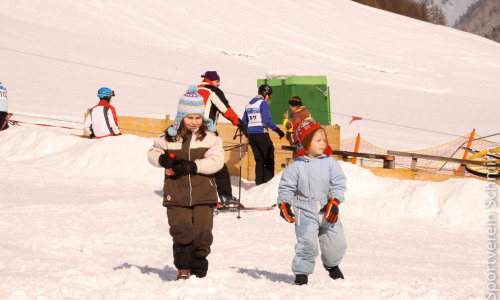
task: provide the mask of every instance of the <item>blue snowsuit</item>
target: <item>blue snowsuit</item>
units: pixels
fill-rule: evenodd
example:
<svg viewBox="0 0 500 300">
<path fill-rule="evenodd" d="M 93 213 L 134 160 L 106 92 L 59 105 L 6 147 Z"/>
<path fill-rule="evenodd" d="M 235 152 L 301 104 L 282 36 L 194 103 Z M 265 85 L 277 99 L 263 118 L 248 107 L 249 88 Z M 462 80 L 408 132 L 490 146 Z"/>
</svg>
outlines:
<svg viewBox="0 0 500 300">
<path fill-rule="evenodd" d="M 315 260 L 318 255 L 318 237 L 321 250 L 321 259 L 324 265 L 331 267 L 339 265 L 345 253 L 347 247 L 342 225 L 340 220 L 335 223 L 330 223 L 325 220 L 324 213 L 319 212 L 327 203 L 330 198 L 337 198 L 342 204 L 346 187 L 346 178 L 338 163 L 330 156 L 323 154 L 315 159 L 311 159 L 305 156 L 299 156 L 283 171 L 279 187 L 278 206 L 283 202 L 287 202 L 293 207 L 296 221 L 295 228 L 297 243 L 295 247 L 296 254 L 293 260 L 292 267 L 293 274 L 312 274 L 315 266 Z"/>
</svg>

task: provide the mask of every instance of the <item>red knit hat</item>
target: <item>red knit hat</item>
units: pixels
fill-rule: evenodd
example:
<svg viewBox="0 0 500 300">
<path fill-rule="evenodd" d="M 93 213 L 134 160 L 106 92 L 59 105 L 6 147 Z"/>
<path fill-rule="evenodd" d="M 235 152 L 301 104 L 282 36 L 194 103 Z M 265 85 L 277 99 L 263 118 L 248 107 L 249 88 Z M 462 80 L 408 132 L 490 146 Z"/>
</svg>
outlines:
<svg viewBox="0 0 500 300">
<path fill-rule="evenodd" d="M 320 124 L 316 122 L 311 119 L 308 120 L 305 120 L 298 125 L 296 132 L 300 143 L 303 147 L 303 149 L 298 150 L 296 156 L 304 156 L 309 148 L 313 137 L 315 132 L 320 129 L 325 130 Z M 327 146 L 324 153 L 329 156 L 332 154 L 332 150 L 327 140 L 326 139 Z M 326 130 L 325 132 L 325 138 L 326 136 Z"/>
</svg>

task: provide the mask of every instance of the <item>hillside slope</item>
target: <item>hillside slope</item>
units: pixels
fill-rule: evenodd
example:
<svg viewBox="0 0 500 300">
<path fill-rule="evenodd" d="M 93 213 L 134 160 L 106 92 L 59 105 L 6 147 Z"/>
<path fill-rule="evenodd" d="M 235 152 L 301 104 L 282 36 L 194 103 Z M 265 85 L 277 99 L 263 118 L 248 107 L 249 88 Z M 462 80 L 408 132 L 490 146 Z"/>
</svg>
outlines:
<svg viewBox="0 0 500 300">
<path fill-rule="evenodd" d="M 222 86 L 236 112 L 241 115 L 246 102 L 256 93 L 256 80 L 270 74 L 326 75 L 331 89 L 333 122 L 341 125 L 343 139 L 360 134 L 374 144 L 387 148 L 405 149 L 420 148 L 444 143 L 475 128 L 482 135 L 493 134 L 500 126 L 496 113 L 499 106 L 496 96 L 500 91 L 496 78 L 500 77 L 500 45 L 453 29 L 421 22 L 356 4 L 346 0 L 305 3 L 295 0 L 282 1 L 277 3 L 260 0 L 252 2 L 231 2 L 218 6 L 208 6 L 200 0 L 180 4 L 173 1 L 121 1 L 119 5 L 109 0 L 87 2 L 25 1 L 5 0 L 0 15 L 2 82 L 8 86 L 11 112 L 20 114 L 60 118 L 81 123 L 84 111 L 96 103 L 96 90 L 102 86 L 108 86 L 117 92 L 115 103 L 119 114 L 163 118 L 165 114 L 174 114 L 177 101 L 187 85 L 199 82 L 204 71 L 217 70 L 222 78 Z M 365 118 L 348 126 L 351 116 L 357 116 Z M 412 129 L 408 127 L 432 130 L 443 134 Z"/>
</svg>

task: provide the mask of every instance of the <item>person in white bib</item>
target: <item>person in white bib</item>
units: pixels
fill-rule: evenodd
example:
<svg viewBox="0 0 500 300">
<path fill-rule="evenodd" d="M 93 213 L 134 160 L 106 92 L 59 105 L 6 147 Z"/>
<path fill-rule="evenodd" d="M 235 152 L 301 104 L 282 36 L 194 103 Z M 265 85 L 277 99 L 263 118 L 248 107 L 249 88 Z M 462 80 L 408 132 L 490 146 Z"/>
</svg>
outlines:
<svg viewBox="0 0 500 300">
<path fill-rule="evenodd" d="M 267 101 L 271 99 L 272 95 L 272 88 L 267 85 L 261 85 L 258 90 L 258 95 L 247 104 L 242 120 L 248 126 L 247 135 L 248 140 L 254 154 L 254 158 L 256 163 L 255 172 L 255 176 L 256 186 L 267 182 L 274 177 L 275 164 L 274 157 L 274 147 L 271 139 L 269 135 L 268 128 L 274 131 L 282 138 L 286 135 L 283 132 L 271 119 L 271 114 Z"/>
<path fill-rule="evenodd" d="M 0 131 L 5 130 L 10 127 L 9 126 L 7 120 L 8 110 L 7 93 L 7 89 L 0 83 Z"/>
<path fill-rule="evenodd" d="M 111 136 L 121 135 L 117 120 L 117 116 L 115 108 L 110 104 L 111 98 L 115 96 L 114 91 L 108 88 L 104 87 L 98 90 L 98 95 L 100 102 L 95 106 L 91 109 L 84 123 L 84 128 L 89 134 L 92 139 L 94 137 L 98 139 Z"/>
</svg>

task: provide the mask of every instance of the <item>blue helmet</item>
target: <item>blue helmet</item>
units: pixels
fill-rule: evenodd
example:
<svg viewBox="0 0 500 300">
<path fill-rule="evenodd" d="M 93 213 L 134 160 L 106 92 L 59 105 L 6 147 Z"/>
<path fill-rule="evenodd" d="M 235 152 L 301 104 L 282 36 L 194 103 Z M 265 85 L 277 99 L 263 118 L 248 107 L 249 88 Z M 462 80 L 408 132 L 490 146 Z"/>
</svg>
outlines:
<svg viewBox="0 0 500 300">
<path fill-rule="evenodd" d="M 5 90 L 7 89 L 3 86 L 1 82 L 0 83 L 0 90 Z"/>
<path fill-rule="evenodd" d="M 115 95 L 114 91 L 108 88 L 104 87 L 102 87 L 102 88 L 98 90 L 98 96 L 100 99 L 104 99 L 108 100 Z"/>
</svg>

